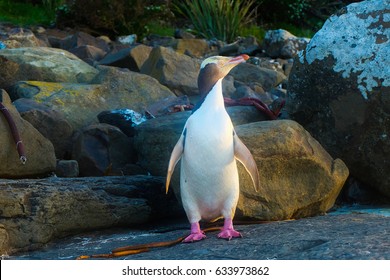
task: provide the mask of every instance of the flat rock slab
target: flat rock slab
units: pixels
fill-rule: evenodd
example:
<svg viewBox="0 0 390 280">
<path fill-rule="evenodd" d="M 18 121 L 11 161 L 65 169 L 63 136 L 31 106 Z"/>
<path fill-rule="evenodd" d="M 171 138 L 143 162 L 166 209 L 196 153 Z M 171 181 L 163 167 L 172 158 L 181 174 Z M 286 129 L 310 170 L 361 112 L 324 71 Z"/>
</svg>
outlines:
<svg viewBox="0 0 390 280">
<path fill-rule="evenodd" d="M 217 232 L 207 233 L 208 238 L 200 242 L 189 244 L 180 243 L 171 247 L 154 249 L 148 252 L 119 258 L 118 259 L 138 260 L 143 259 L 169 260 L 176 259 L 243 259 L 310 260 L 319 260 L 390 259 L 390 239 L 388 232 L 390 225 L 390 219 L 389 210 L 383 209 L 381 215 L 368 213 L 367 211 L 340 211 L 326 215 L 291 221 L 270 222 L 265 224 L 245 225 L 236 226 L 237 229 L 243 233 L 244 238 L 229 241 L 217 239 Z M 12 259 L 74 259 L 81 255 L 87 255 L 109 253 L 115 248 L 124 246 L 163 241 L 173 240 L 187 233 L 188 229 L 185 221 L 179 221 L 156 226 L 143 230 L 122 229 L 122 230 L 98 232 L 80 235 L 53 243 L 48 245 L 42 250 L 11 256 Z"/>
</svg>

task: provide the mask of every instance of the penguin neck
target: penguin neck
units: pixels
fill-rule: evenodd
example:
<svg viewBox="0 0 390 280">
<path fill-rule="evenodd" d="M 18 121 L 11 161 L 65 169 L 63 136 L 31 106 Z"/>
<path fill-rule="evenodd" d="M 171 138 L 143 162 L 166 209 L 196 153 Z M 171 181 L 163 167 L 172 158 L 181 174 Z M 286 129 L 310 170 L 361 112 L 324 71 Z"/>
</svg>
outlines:
<svg viewBox="0 0 390 280">
<path fill-rule="evenodd" d="M 215 84 L 210 91 L 205 97 L 203 102 L 200 107 L 200 109 L 210 111 L 214 111 L 222 109 L 224 109 L 224 100 L 222 92 L 222 78 L 215 83 Z"/>
</svg>

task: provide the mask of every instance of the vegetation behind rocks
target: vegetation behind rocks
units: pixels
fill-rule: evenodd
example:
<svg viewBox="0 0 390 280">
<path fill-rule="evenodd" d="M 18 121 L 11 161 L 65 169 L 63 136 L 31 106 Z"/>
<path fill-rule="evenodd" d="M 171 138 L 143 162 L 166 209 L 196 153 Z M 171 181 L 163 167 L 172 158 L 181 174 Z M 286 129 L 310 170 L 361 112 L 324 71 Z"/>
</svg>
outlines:
<svg viewBox="0 0 390 280">
<path fill-rule="evenodd" d="M 231 6 L 227 0 L 209 1 L 200 0 L 194 1 L 162 0 L 115 0 L 111 1 L 103 0 L 22 0 L 14 1 L 0 0 L 1 20 L 19 24 L 32 24 L 55 25 L 60 28 L 71 27 L 85 30 L 96 35 L 107 35 L 113 37 L 121 35 L 136 34 L 139 38 L 152 33 L 156 33 L 160 35 L 172 35 L 174 29 L 179 27 L 192 29 L 196 35 L 208 38 L 213 37 L 223 40 L 232 41 L 239 35 L 245 35 L 264 36 L 264 29 L 286 29 L 299 36 L 309 37 L 320 28 L 328 16 L 350 3 L 361 1 L 357 0 L 338 0 L 334 1 L 316 0 L 283 0 L 279 1 L 263 0 L 235 0 Z"/>
</svg>

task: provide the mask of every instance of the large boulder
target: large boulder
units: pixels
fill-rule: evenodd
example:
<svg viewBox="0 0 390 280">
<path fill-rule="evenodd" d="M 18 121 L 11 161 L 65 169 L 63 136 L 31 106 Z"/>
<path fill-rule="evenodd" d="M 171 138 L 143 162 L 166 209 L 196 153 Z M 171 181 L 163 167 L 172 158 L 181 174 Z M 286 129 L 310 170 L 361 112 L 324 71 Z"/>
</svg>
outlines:
<svg viewBox="0 0 390 280">
<path fill-rule="evenodd" d="M 236 127 L 237 134 L 250 150 L 256 161 L 259 170 L 261 187 L 259 192 L 255 193 L 251 179 L 243 167 L 239 163 L 240 189 L 240 197 L 237 210 L 239 215 L 264 220 L 278 220 L 307 217 L 325 213 L 333 206 L 349 174 L 347 166 L 339 159 L 333 159 L 315 139 L 299 124 L 290 120 L 279 120 L 275 121 L 259 122 L 241 125 Z"/>
<path fill-rule="evenodd" d="M 315 35 L 305 50 L 295 60 L 289 81 L 288 90 L 288 111 L 291 117 L 303 125 L 327 150 L 332 156 L 341 158 L 348 166 L 352 176 L 365 184 L 377 189 L 383 194 L 390 198 L 390 166 L 389 162 L 390 154 L 390 51 L 389 2 L 384 0 L 358 2 L 348 6 L 328 19 L 321 30 Z"/>
<path fill-rule="evenodd" d="M 197 78 L 200 66 L 200 60 L 192 58 L 186 55 L 176 52 L 170 48 L 162 47 L 155 47 L 151 52 L 148 59 L 145 62 L 141 68 L 141 73 L 149 75 L 157 79 L 161 84 L 165 85 L 173 91 L 177 95 L 198 95 Z"/>
<path fill-rule="evenodd" d="M 164 178 L 149 176 L 122 176 L 118 177 L 80 178 L 57 178 L 53 177 L 39 180 L 1 180 L 0 185 L 0 236 L 0 254 L 11 253 L 15 251 L 32 249 L 43 246 L 51 240 L 73 234 L 117 226 L 132 226 L 149 222 L 150 220 L 176 216 L 182 214 L 174 196 L 166 196 L 164 192 Z"/>
<path fill-rule="evenodd" d="M 96 75 L 99 71 L 67 51 L 53 48 L 43 47 L 38 48 L 30 47 L 24 47 L 26 48 L 6 49 L 0 50 L 0 88 L 7 89 L 15 83 L 22 80 L 33 80 L 51 82 L 89 83 Z"/>
<path fill-rule="evenodd" d="M 0 178 L 12 178 L 35 177 L 48 174 L 54 171 L 56 166 L 56 159 L 54 149 L 52 143 L 48 140 L 28 122 L 23 119 L 12 104 L 8 95 L 4 90 L 0 90 L 0 101 L 8 110 L 13 119 L 20 134 L 21 139 L 25 147 L 27 162 L 23 165 L 19 159 L 19 157 L 14 140 L 11 134 L 9 125 L 3 115 L 4 114 L 0 114 L 0 162 L 3 162 L 0 166 Z"/>
<path fill-rule="evenodd" d="M 324 213 L 332 207 L 348 175 L 348 169 L 341 160 L 333 160 L 315 139 L 297 123 L 293 121 L 252 122 L 243 120 L 236 122 L 236 129 L 237 133 L 252 152 L 259 167 L 262 188 L 259 192 L 255 193 L 250 177 L 241 165 L 239 165 L 241 196 L 236 215 L 264 220 L 276 220 L 305 217 Z M 189 113 L 179 113 L 173 115 L 150 120 L 137 127 L 138 132 L 135 138 L 135 145 L 142 167 L 146 169 L 153 175 L 166 176 L 169 158 L 174 146 L 179 138 Z M 179 184 L 180 164 L 178 164 L 171 181 L 171 187 L 179 197 Z"/>
<path fill-rule="evenodd" d="M 30 98 L 38 103 L 43 104 L 52 109 L 62 113 L 72 126 L 76 130 L 84 126 L 97 122 L 97 116 L 101 111 L 125 108 L 130 108 L 141 112 L 151 105 L 158 101 L 170 96 L 175 96 L 168 88 L 162 85 L 156 80 L 149 76 L 127 70 L 123 71 L 114 67 L 100 66 L 101 71 L 97 77 L 93 80 L 94 84 L 64 83 L 52 83 L 37 81 L 27 81 L 17 83 L 12 89 L 12 95 L 13 99 L 24 98 Z"/>
</svg>

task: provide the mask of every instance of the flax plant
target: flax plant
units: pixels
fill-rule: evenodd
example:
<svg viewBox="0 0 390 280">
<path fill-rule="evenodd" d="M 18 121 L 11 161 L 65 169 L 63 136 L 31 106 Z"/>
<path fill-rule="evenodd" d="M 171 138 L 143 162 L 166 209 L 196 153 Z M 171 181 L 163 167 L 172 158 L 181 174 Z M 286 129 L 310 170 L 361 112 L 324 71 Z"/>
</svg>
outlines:
<svg viewBox="0 0 390 280">
<path fill-rule="evenodd" d="M 201 36 L 210 39 L 215 38 L 227 42 L 231 42 L 236 38 L 243 26 L 249 23 L 254 18 L 255 4 L 255 0 L 183 0 L 175 5 L 178 11 L 191 21 L 195 32 Z"/>
</svg>

